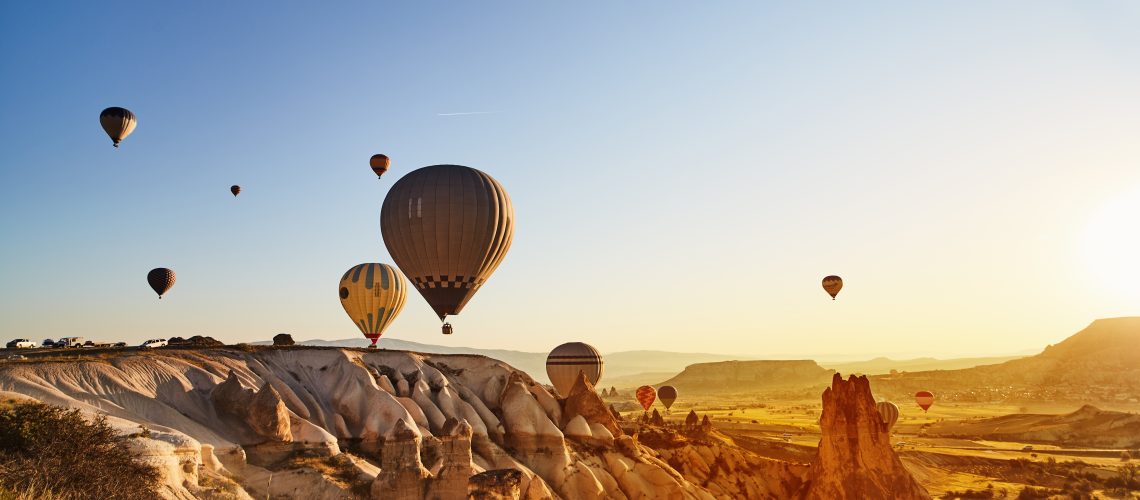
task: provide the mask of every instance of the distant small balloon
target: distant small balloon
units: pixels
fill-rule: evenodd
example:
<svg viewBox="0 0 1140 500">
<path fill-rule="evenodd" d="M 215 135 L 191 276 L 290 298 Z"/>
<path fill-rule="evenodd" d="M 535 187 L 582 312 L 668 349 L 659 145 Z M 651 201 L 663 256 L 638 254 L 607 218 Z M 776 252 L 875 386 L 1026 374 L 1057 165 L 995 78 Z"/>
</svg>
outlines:
<svg viewBox="0 0 1140 500">
<path fill-rule="evenodd" d="M 110 107 L 103 110 L 100 115 L 100 124 L 105 131 L 112 140 L 114 147 L 118 147 L 121 141 L 131 134 L 137 125 L 137 121 L 135 115 L 130 111 L 124 108 L 118 107 Z"/>
<path fill-rule="evenodd" d="M 927 391 L 920 391 L 915 394 L 916 403 L 926 412 L 933 404 L 934 402 L 934 396 L 931 392 Z"/>
<path fill-rule="evenodd" d="M 888 432 L 893 428 L 899 417 L 899 410 L 897 406 L 890 402 L 877 402 L 877 408 L 880 414 L 882 423 L 887 427 Z"/>
<path fill-rule="evenodd" d="M 656 398 L 656 392 L 653 387 L 647 385 L 637 388 L 635 395 L 636 399 L 646 412 L 649 410 Z"/>
<path fill-rule="evenodd" d="M 379 179 L 389 169 L 391 161 L 389 157 L 383 154 L 376 154 L 371 157 L 369 162 L 372 170 L 377 176 Z"/>
<path fill-rule="evenodd" d="M 242 188 L 238 185 L 232 185 L 230 189 L 231 193 L 236 197 L 240 192 Z"/>
<path fill-rule="evenodd" d="M 657 396 L 668 411 L 677 397 L 677 390 L 672 386 L 663 386 L 657 390 Z"/>
<path fill-rule="evenodd" d="M 822 279 L 822 285 L 825 290 L 834 300 L 842 288 L 843 286 L 843 280 L 839 276 L 829 275 Z"/>
<path fill-rule="evenodd" d="M 173 270 L 166 268 L 155 268 L 150 271 L 147 276 L 148 285 L 158 294 L 160 300 L 165 293 L 171 289 L 175 282 L 176 276 Z"/>
</svg>

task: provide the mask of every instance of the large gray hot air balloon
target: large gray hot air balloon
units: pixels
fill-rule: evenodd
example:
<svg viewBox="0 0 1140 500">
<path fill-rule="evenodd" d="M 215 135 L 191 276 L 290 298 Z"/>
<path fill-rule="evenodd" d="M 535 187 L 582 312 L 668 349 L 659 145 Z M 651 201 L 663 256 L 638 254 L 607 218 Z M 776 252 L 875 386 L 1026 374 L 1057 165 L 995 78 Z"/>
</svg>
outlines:
<svg viewBox="0 0 1140 500">
<path fill-rule="evenodd" d="M 120 142 L 133 132 L 137 124 L 136 116 L 130 111 L 124 108 L 118 107 L 110 107 L 103 110 L 100 115 L 100 124 L 105 131 L 112 140 L 114 147 L 118 147 Z"/>
<path fill-rule="evenodd" d="M 412 171 L 394 183 L 383 201 L 381 215 L 381 230 L 386 247 L 400 269 L 441 319 L 459 313 L 502 261 L 513 240 L 514 213 L 510 198 L 502 186 L 488 174 L 472 168 L 456 165 L 434 165 Z"/>
<path fill-rule="evenodd" d="M 580 372 L 584 373 L 592 385 L 596 385 L 602 376 L 603 370 L 603 361 L 599 352 L 593 347 L 587 344 L 579 342 L 571 342 L 560 345 L 551 351 L 546 362 L 546 367 L 549 378 L 559 394 L 564 398 L 568 396 Z"/>
</svg>

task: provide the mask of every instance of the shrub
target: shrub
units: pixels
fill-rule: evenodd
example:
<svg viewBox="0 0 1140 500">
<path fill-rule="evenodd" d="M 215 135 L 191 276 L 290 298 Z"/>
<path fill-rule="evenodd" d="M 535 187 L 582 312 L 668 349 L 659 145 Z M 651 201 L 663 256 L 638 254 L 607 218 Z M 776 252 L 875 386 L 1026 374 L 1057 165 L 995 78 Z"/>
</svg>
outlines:
<svg viewBox="0 0 1140 500">
<path fill-rule="evenodd" d="M 89 422 L 76 410 L 68 410 L 35 402 L 27 402 L 0 409 L 0 490 L 27 491 L 36 490 L 40 496 L 50 498 L 92 498 L 117 499 L 156 498 L 159 473 L 156 468 L 140 461 L 132 455 L 125 442 L 128 438 L 115 433 L 102 415 Z"/>
<path fill-rule="evenodd" d="M 1120 456 L 1120 460 L 1124 462 L 1128 462 L 1132 459 L 1132 455 L 1127 451 L 1122 451 Z"/>
<path fill-rule="evenodd" d="M 273 337 L 273 346 L 290 346 L 295 345 L 295 342 L 289 334 L 285 333 L 279 333 Z"/>
</svg>

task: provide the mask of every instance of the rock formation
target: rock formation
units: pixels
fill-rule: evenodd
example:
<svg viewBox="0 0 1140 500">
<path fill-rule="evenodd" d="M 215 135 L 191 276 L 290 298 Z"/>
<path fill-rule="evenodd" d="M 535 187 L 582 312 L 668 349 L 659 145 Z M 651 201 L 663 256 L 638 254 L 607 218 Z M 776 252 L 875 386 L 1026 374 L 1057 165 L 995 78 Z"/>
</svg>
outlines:
<svg viewBox="0 0 1140 500">
<path fill-rule="evenodd" d="M 891 446 L 888 433 L 882 426 L 868 379 L 864 376 L 852 376 L 846 381 L 838 374 L 834 374 L 831 386 L 823 392 L 823 409 L 820 423 L 822 434 L 817 453 L 810 467 L 809 479 L 800 494 L 805 499 L 875 498 L 908 499 L 929 499 L 930 495 L 917 482 L 905 468 Z"/>
<path fill-rule="evenodd" d="M 679 390 L 705 393 L 714 392 L 753 392 L 764 390 L 786 389 L 822 386 L 835 371 L 822 368 L 812 360 L 759 360 L 757 361 L 729 361 L 693 364 L 686 367 L 684 371 L 659 385 L 672 385 Z"/>
<path fill-rule="evenodd" d="M 836 381 L 824 397 L 824 437 L 816 465 L 808 466 L 763 458 L 739 448 L 709 425 L 689 425 L 681 432 L 654 425 L 638 428 L 634 422 L 620 422 L 585 378 L 578 380 L 566 400 L 558 400 L 526 374 L 485 356 L 433 355 L 396 351 L 303 347 L 241 347 L 194 349 L 181 347 L 140 352 L 125 351 L 106 358 L 31 359 L 16 363 L 0 362 L 0 392 L 101 414 L 126 435 L 145 425 L 151 437 L 139 436 L 133 445 L 163 470 L 166 498 L 209 497 L 212 485 L 235 479 L 233 497 L 330 499 L 364 495 L 388 499 L 507 498 L 536 499 L 631 499 L 794 498 L 798 493 L 813 498 L 869 498 L 890 488 L 894 498 L 922 498 L 923 491 L 906 475 L 882 433 L 867 426 L 878 418 L 865 381 Z"/>
</svg>

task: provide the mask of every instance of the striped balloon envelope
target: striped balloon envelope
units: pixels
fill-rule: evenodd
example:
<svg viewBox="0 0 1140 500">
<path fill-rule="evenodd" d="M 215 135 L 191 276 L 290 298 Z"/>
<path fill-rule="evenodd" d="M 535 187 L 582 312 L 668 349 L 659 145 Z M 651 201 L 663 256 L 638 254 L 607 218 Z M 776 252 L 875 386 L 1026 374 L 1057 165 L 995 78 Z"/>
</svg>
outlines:
<svg viewBox="0 0 1140 500">
<path fill-rule="evenodd" d="M 664 386 L 657 390 L 657 396 L 668 411 L 671 407 L 671 406 L 677 397 L 677 390 L 672 386 Z"/>
<path fill-rule="evenodd" d="M 171 289 L 176 280 L 176 275 L 173 270 L 166 268 L 155 268 L 148 272 L 147 279 L 149 285 L 158 295 L 160 300 L 165 293 Z"/>
<path fill-rule="evenodd" d="M 915 394 L 916 403 L 926 412 L 933 404 L 934 400 L 934 396 L 931 392 L 927 391 L 920 391 Z"/>
<path fill-rule="evenodd" d="M 642 386 L 637 389 L 635 395 L 636 399 L 646 412 L 649 410 L 655 400 L 657 395 L 655 390 L 653 387 L 646 385 L 647 386 Z"/>
<path fill-rule="evenodd" d="M 476 169 L 457 165 L 435 165 L 417 169 L 400 178 L 391 188 L 382 203 L 380 219 L 383 240 L 392 258 L 442 321 L 446 316 L 459 314 L 504 259 L 513 239 L 514 227 L 514 211 L 510 198 L 501 184 L 489 175 Z"/>
<path fill-rule="evenodd" d="M 580 373 L 583 373 L 592 385 L 596 385 L 602 376 L 604 364 L 600 353 L 593 347 L 587 344 L 579 342 L 570 342 L 558 346 L 549 353 L 546 362 L 546 368 L 549 379 L 559 394 L 564 398 L 568 396 Z"/>
<path fill-rule="evenodd" d="M 130 111 L 124 108 L 118 107 L 110 107 L 103 110 L 100 115 L 100 124 L 109 137 L 112 139 L 114 147 L 119 147 L 120 142 L 133 132 L 137 125 L 137 120 L 134 114 Z"/>
<path fill-rule="evenodd" d="M 899 410 L 897 406 L 890 402 L 877 402 L 877 408 L 881 418 L 882 423 L 886 426 L 888 432 L 894 427 L 899 417 Z"/>
<path fill-rule="evenodd" d="M 407 286 L 400 271 L 389 265 L 377 263 L 363 263 L 350 268 L 342 277 L 339 283 L 339 297 L 346 313 L 366 338 L 372 341 L 370 347 L 374 348 L 381 335 L 403 308 L 406 301 Z"/>
</svg>

